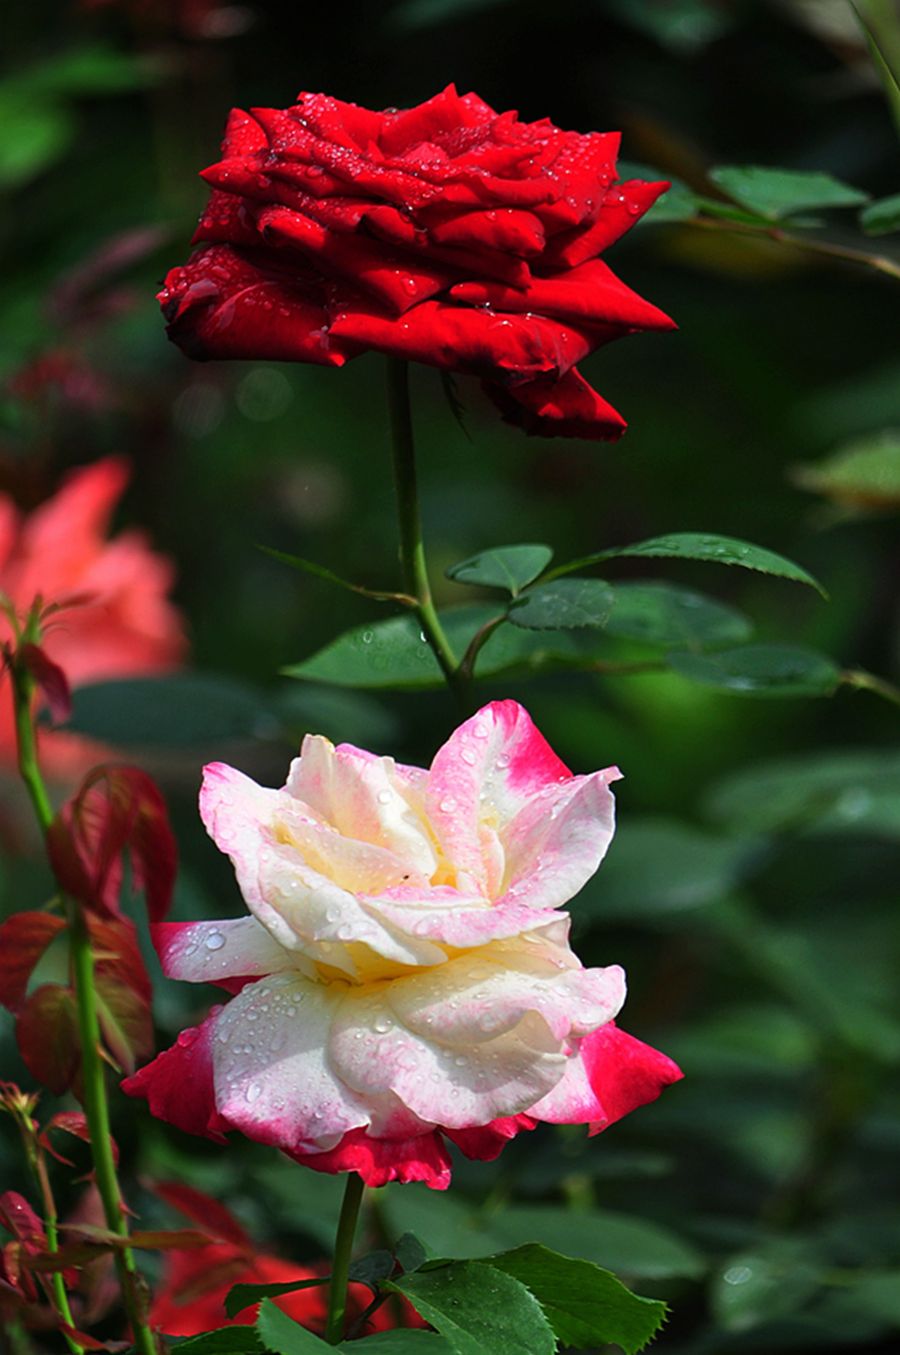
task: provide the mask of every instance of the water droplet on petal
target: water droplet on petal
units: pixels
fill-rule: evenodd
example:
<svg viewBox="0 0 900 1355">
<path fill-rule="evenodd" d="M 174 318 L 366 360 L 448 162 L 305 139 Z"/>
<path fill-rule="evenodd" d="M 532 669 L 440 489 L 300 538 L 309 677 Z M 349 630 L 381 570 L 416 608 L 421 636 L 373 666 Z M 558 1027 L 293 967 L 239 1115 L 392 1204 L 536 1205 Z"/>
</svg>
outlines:
<svg viewBox="0 0 900 1355">
<path fill-rule="evenodd" d="M 223 948 L 226 943 L 226 938 L 221 932 L 215 931 L 209 933 L 205 940 L 205 945 L 208 951 L 217 951 Z"/>
</svg>

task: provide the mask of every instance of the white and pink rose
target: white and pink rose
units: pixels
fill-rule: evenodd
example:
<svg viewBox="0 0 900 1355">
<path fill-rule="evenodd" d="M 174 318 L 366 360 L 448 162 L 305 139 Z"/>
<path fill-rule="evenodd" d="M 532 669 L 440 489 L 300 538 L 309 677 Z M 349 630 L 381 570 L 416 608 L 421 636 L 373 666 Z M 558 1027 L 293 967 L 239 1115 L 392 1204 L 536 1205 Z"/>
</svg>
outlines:
<svg viewBox="0 0 900 1355">
<path fill-rule="evenodd" d="M 472 1158 L 493 1158 L 509 1138 L 539 1122 L 587 1124 L 593 1134 L 654 1097 L 682 1074 L 670 1059 L 623 1032 L 613 1022 L 626 997 L 621 968 L 585 969 L 568 946 L 569 917 L 562 910 L 597 869 L 613 836 L 615 767 L 585 776 L 572 776 L 515 701 L 493 702 L 456 730 L 426 771 L 309 735 L 281 790 L 265 789 L 223 763 L 206 768 L 200 810 L 212 838 L 231 858 L 250 916 L 236 920 L 159 925 L 154 938 L 168 976 L 223 986 L 235 996 L 124 1084 L 126 1092 L 147 1098 L 152 1112 L 186 1130 L 219 1139 L 230 1129 L 275 1146 L 319 1171 L 357 1171 L 368 1184 L 420 1180 L 441 1189 L 451 1180 L 447 1138 Z"/>
</svg>

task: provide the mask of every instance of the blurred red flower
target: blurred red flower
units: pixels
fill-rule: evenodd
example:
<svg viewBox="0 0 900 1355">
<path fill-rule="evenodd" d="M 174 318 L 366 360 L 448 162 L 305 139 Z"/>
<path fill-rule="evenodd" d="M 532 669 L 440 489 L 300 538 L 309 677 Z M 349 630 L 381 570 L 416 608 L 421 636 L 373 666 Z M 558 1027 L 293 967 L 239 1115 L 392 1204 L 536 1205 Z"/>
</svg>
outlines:
<svg viewBox="0 0 900 1355">
<path fill-rule="evenodd" d="M 269 358 L 337 366 L 368 349 L 479 377 L 506 419 L 538 434 L 615 439 L 626 423 L 578 372 L 575 364 L 602 345 L 640 330 L 673 328 L 672 320 L 621 282 L 599 256 L 642 216 L 669 184 L 615 180 L 619 134 L 563 132 L 548 120 L 522 122 L 514 111 L 499 115 L 473 92 L 461 97 L 452 86 L 413 109 L 376 112 L 320 94 L 303 94 L 294 108 L 231 112 L 220 161 L 203 172 L 214 191 L 193 238 L 204 245 L 184 267 L 172 269 L 159 296 L 172 338 L 192 358 Z"/>
<path fill-rule="evenodd" d="M 182 618 L 168 597 L 174 577 L 171 563 L 154 551 L 142 532 L 128 529 L 110 540 L 107 535 L 111 517 L 128 481 L 129 468 L 123 459 L 109 458 L 71 472 L 55 495 L 24 517 L 7 495 L 0 495 L 0 591 L 21 618 L 38 599 L 63 606 L 48 622 L 40 645 L 47 656 L 64 671 L 70 685 L 168 671 L 179 665 L 187 649 Z M 73 778 L 104 754 L 87 740 L 56 730 L 40 730 L 41 758 L 50 777 Z M 6 676 L 0 684 L 0 765 L 13 766 L 17 756 L 11 696 Z M 14 639 L 9 619 L 0 611 L 0 644 Z"/>
</svg>

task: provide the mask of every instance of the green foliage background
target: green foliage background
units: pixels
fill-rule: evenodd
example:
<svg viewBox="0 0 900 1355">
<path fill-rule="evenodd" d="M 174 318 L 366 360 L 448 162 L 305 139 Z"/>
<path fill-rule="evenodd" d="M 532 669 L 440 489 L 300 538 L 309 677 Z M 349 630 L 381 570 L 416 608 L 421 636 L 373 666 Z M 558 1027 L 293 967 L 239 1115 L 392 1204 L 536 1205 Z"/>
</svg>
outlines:
<svg viewBox="0 0 900 1355">
<path fill-rule="evenodd" d="M 285 568 L 258 544 L 311 558 L 374 589 L 399 587 L 381 361 L 364 357 L 340 372 L 269 364 L 193 365 L 166 344 L 152 291 L 167 267 L 183 259 L 205 191 L 195 171 L 211 161 L 230 104 L 286 105 L 302 86 L 379 107 L 418 102 L 452 79 L 500 107 L 585 130 L 622 127 L 625 155 L 716 196 L 709 166 L 755 164 L 825 171 L 879 199 L 896 193 L 896 128 L 849 5 L 681 0 L 402 0 L 312 7 L 261 3 L 232 14 L 235 36 L 201 37 L 113 6 L 92 11 L 34 0 L 11 11 L 8 73 L 0 87 L 4 244 L 11 262 L 0 291 L 1 486 L 27 505 L 47 494 L 65 467 L 118 451 L 136 468 L 123 518 L 143 524 L 175 561 L 201 687 L 110 693 L 77 709 L 159 777 L 172 804 L 184 861 L 176 917 L 237 915 L 241 906 L 227 865 L 204 837 L 193 808 L 200 764 L 213 755 L 275 784 L 306 728 L 425 763 L 456 721 L 444 692 L 352 691 L 275 677 L 347 629 L 389 616 L 389 608 Z M 484 698 L 517 696 L 576 771 L 617 762 L 620 831 L 608 861 L 571 909 L 584 962 L 624 962 L 632 985 L 624 1025 L 680 1060 L 686 1081 L 600 1139 L 543 1129 L 514 1143 L 496 1164 L 461 1164 L 449 1197 L 397 1186 L 377 1197 L 367 1226 L 376 1243 L 413 1230 L 444 1255 L 476 1256 L 535 1240 L 604 1265 L 674 1308 L 658 1347 L 674 1355 L 892 1349 L 900 1319 L 898 920 L 900 769 L 892 707 L 863 691 L 821 699 L 745 700 L 664 672 L 623 677 L 554 672 L 483 683 Z M 609 581 L 663 579 L 701 589 L 752 617 L 759 642 L 809 644 L 845 666 L 890 675 L 898 663 L 896 441 L 900 404 L 896 279 L 770 240 L 660 220 L 643 223 L 607 257 L 627 282 L 678 319 L 678 334 L 640 336 L 596 354 L 587 373 L 632 425 L 617 447 L 533 440 L 500 425 L 469 382 L 458 383 L 467 435 L 453 417 L 435 371 L 413 373 L 430 567 L 441 606 L 477 597 L 443 570 L 489 545 L 544 540 L 560 560 L 671 531 L 721 532 L 762 544 L 804 564 L 831 596 L 746 571 L 670 561 L 622 559 L 609 564 Z M 137 1178 L 181 1176 L 225 1199 L 269 1250 L 314 1258 L 330 1246 L 340 1185 L 246 1143 L 223 1151 L 154 1124 L 141 1107 L 117 1104 L 117 1131 L 142 1215 L 168 1221 Z M 47 348 L 79 353 L 110 388 L 108 407 L 88 410 L 57 395 L 23 401 L 9 380 Z M 821 492 L 830 459 L 848 446 L 876 460 L 875 493 Z M 11 912 L 41 902 L 46 881 L 26 852 L 6 852 L 2 906 Z M 159 979 L 156 1010 L 162 1045 L 213 998 Z M 847 209 L 825 213 L 822 239 L 889 255 L 892 236 L 869 241 Z M 106 271 L 74 318 L 60 282 L 106 248 Z M 112 271 L 106 242 L 120 231 L 141 231 L 131 264 Z M 17 1147 L 0 1124 L 0 1170 L 13 1183 Z M 28 1082 L 4 1025 L 3 1075 Z M 8 813 L 21 792 L 3 787 Z"/>
</svg>

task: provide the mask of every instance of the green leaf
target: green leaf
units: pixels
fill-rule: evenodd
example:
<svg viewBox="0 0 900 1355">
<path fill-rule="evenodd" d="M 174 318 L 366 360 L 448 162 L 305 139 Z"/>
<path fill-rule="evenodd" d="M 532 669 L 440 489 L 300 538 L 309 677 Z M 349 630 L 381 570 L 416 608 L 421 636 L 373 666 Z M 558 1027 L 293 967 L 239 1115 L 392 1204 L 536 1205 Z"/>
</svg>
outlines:
<svg viewBox="0 0 900 1355">
<path fill-rule="evenodd" d="M 172 1348 L 177 1349 L 180 1355 L 242 1355 L 259 1355 L 264 1348 L 253 1326 L 237 1324 L 183 1339 L 175 1338 L 168 1338 Z"/>
<path fill-rule="evenodd" d="M 448 568 L 445 572 L 448 578 L 461 583 L 506 590 L 514 597 L 541 573 L 553 557 L 552 548 L 542 544 L 522 544 L 495 548 L 482 552 Z"/>
<path fill-rule="evenodd" d="M 0 90 L 0 119 L 5 130 L 0 145 L 0 188 L 13 189 L 28 182 L 58 160 L 70 145 L 76 130 L 72 114 L 53 101 L 24 100 L 20 91 L 5 87 Z"/>
<path fill-rule="evenodd" d="M 641 219 L 641 225 L 645 222 L 658 223 L 687 221 L 694 217 L 699 209 L 699 198 L 685 183 L 658 169 L 640 163 L 620 160 L 617 167 L 617 176 L 620 181 L 637 178 L 649 181 L 668 180 L 670 188 L 664 193 Z"/>
<path fill-rule="evenodd" d="M 73 693 L 73 713 L 65 728 L 117 746 L 197 746 L 237 738 L 272 737 L 280 728 L 263 693 L 233 679 L 217 675 L 187 672 L 160 677 L 129 678 L 82 686 Z"/>
<path fill-rule="evenodd" d="M 382 1204 L 393 1229 L 408 1228 L 426 1234 L 439 1251 L 469 1258 L 483 1258 L 504 1249 L 537 1242 L 549 1248 L 639 1278 L 695 1277 L 705 1272 L 705 1261 L 697 1250 L 665 1227 L 628 1215 L 605 1210 L 575 1211 L 551 1205 L 509 1206 L 488 1216 L 462 1201 L 411 1185 L 395 1193 L 388 1192 Z"/>
<path fill-rule="evenodd" d="M 822 1283 L 820 1268 L 805 1254 L 802 1244 L 788 1242 L 783 1245 L 774 1244 L 769 1248 L 732 1256 L 722 1265 L 711 1283 L 710 1302 L 715 1317 L 725 1331 L 736 1332 L 746 1331 L 779 1317 L 793 1314 L 817 1292 Z"/>
<path fill-rule="evenodd" d="M 772 221 L 780 220 L 797 212 L 825 208 L 858 206 L 868 201 L 869 195 L 834 178 L 828 174 L 815 171 L 799 171 L 757 166 L 728 166 L 712 169 L 709 176 L 714 183 L 736 202 Z"/>
<path fill-rule="evenodd" d="M 803 488 L 823 495 L 844 507 L 856 510 L 876 510 L 900 507 L 900 431 L 891 430 L 853 441 L 817 463 L 809 463 L 795 467 L 792 472 L 793 481 Z"/>
<path fill-rule="evenodd" d="M 748 639 L 752 632 L 752 622 L 740 612 L 701 593 L 661 582 L 619 583 L 613 588 L 614 604 L 605 627 L 608 634 L 667 648 L 713 648 L 739 644 Z"/>
<path fill-rule="evenodd" d="M 394 1269 L 394 1257 L 390 1251 L 383 1249 L 372 1252 L 352 1262 L 350 1267 L 349 1276 L 350 1280 L 364 1284 L 374 1291 L 380 1281 L 389 1277 Z"/>
<path fill-rule="evenodd" d="M 277 1355 L 316 1355 L 334 1348 L 286 1315 L 269 1300 L 265 1299 L 262 1303 L 256 1325 L 256 1332 L 265 1349 Z"/>
<path fill-rule="evenodd" d="M 402 595 L 392 591 L 372 589 L 345 579 L 326 567 L 314 561 L 273 548 L 261 545 L 259 549 L 268 556 L 297 570 L 319 578 L 349 591 L 378 600 L 398 600 Z"/>
<path fill-rule="evenodd" d="M 399 1239 L 394 1249 L 394 1253 L 398 1264 L 404 1272 L 411 1273 L 420 1268 L 426 1260 L 428 1254 L 423 1244 L 413 1233 L 404 1233 Z"/>
<path fill-rule="evenodd" d="M 602 580 L 579 578 L 560 580 L 533 588 L 510 607 L 509 620 L 516 626 L 529 629 L 573 629 L 605 626 L 615 600 L 613 590 Z"/>
<path fill-rule="evenodd" d="M 900 1268 L 862 1271 L 852 1282 L 854 1297 L 863 1309 L 894 1325 L 900 1325 Z"/>
<path fill-rule="evenodd" d="M 511 1206 L 490 1220 L 491 1234 L 502 1236 L 508 1245 L 516 1246 L 536 1241 L 553 1250 L 569 1254 L 630 1276 L 648 1279 L 665 1279 L 675 1276 L 696 1277 L 705 1271 L 705 1262 L 697 1251 L 674 1233 L 660 1225 L 632 1216 L 605 1210 L 574 1211 L 554 1206 Z"/>
<path fill-rule="evenodd" d="M 865 232 L 872 236 L 876 236 L 890 233 L 900 230 L 900 194 L 896 194 L 874 202 L 864 208 L 859 217 L 860 224 Z"/>
<path fill-rule="evenodd" d="M 225 1297 L 224 1306 L 227 1318 L 231 1319 L 248 1307 L 262 1301 L 307 1288 L 320 1286 L 329 1282 L 330 1276 L 320 1278 L 276 1283 L 240 1283 L 232 1286 Z"/>
<path fill-rule="evenodd" d="M 769 550 L 738 539 L 725 536 L 691 532 L 666 534 L 627 546 L 608 549 L 570 562 L 551 571 L 550 579 L 611 559 L 622 557 L 660 557 L 686 559 L 740 567 L 773 575 L 806 584 L 816 589 L 823 597 L 827 597 L 825 590 L 809 573 L 793 562 Z"/>
<path fill-rule="evenodd" d="M 556 1344 L 552 1330 L 537 1300 L 522 1283 L 492 1266 L 472 1261 L 456 1261 L 395 1279 L 386 1286 L 405 1295 L 417 1310 L 446 1340 L 454 1355 L 543 1355 L 554 1355 Z"/>
<path fill-rule="evenodd" d="M 748 871 L 758 854 L 757 844 L 751 840 L 722 837 L 673 819 L 648 817 L 626 819 L 620 826 L 602 869 L 590 881 L 571 907 L 576 920 L 585 915 L 600 922 L 663 918 L 716 903 L 727 896 Z"/>
<path fill-rule="evenodd" d="M 401 1329 L 374 1333 L 362 1339 L 339 1343 L 337 1349 L 350 1355 L 451 1355 L 452 1348 L 442 1336 L 435 1332 L 418 1329 Z"/>
<path fill-rule="evenodd" d="M 824 696 L 832 695 L 841 680 L 841 671 L 830 658 L 815 651 L 797 646 L 779 645 L 753 645 L 707 655 L 673 652 L 667 656 L 668 665 L 681 676 L 718 691 L 739 695 L 766 698 Z"/>
<path fill-rule="evenodd" d="M 589 1262 L 565 1257 L 536 1243 L 488 1259 L 490 1264 L 516 1279 L 530 1290 L 538 1300 L 559 1342 L 580 1348 L 615 1343 L 628 1355 L 633 1355 L 652 1339 L 665 1319 L 666 1306 L 663 1302 L 634 1295 L 611 1273 Z"/>
<path fill-rule="evenodd" d="M 415 618 L 406 614 L 352 629 L 304 661 L 282 670 L 288 676 L 343 686 L 375 688 L 389 687 L 408 688 L 441 687 L 445 681 Z M 479 678 L 527 666 L 537 666 L 559 654 L 568 655 L 578 653 L 568 637 L 553 637 L 552 641 L 503 624 L 489 639 L 479 653 L 474 672 Z M 498 608 L 477 604 L 441 612 L 441 620 L 451 645 L 457 655 L 464 653 L 470 639 L 484 623 L 496 617 Z"/>
<path fill-rule="evenodd" d="M 760 833 L 806 828 L 821 832 L 863 832 L 900 840 L 900 753 L 896 750 L 865 750 L 851 749 L 766 761 L 737 772 L 716 783 L 705 798 L 704 810 L 712 819 L 735 830 Z"/>
</svg>

